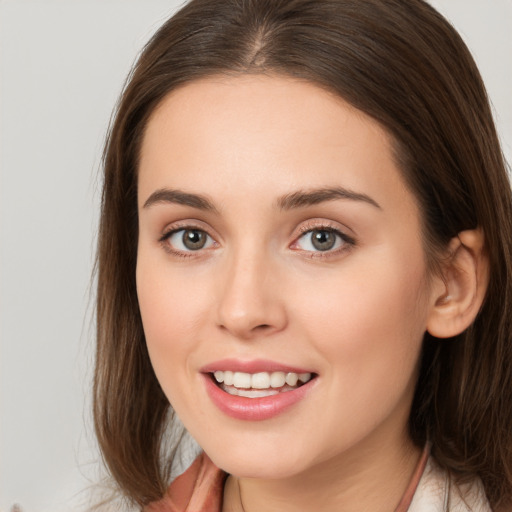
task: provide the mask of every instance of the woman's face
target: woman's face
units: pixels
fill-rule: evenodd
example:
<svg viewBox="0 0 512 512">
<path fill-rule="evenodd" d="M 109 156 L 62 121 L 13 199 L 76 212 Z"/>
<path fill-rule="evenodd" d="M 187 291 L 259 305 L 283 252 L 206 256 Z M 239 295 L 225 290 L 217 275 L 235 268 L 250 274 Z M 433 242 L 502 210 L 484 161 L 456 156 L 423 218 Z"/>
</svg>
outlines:
<svg viewBox="0 0 512 512">
<path fill-rule="evenodd" d="M 189 431 L 218 466 L 235 475 L 265 478 L 287 477 L 326 465 L 358 459 L 358 455 L 408 444 L 406 425 L 415 384 L 422 339 L 434 300 L 430 294 L 417 203 L 403 182 L 386 132 L 372 119 L 315 85 L 285 77 L 246 76 L 203 79 L 172 92 L 152 115 L 142 144 L 138 188 L 140 228 L 137 269 L 137 290 L 149 354 L 162 389 Z"/>
</svg>

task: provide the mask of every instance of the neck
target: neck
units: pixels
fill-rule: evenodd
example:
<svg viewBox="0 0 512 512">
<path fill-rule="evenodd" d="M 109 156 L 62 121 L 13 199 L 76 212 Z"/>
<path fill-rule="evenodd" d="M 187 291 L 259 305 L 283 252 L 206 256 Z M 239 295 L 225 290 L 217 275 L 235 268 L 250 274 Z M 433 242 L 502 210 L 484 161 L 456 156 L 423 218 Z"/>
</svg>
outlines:
<svg viewBox="0 0 512 512">
<path fill-rule="evenodd" d="M 311 510 L 355 512 L 367 511 L 378 512 L 388 512 L 395 509 L 405 491 L 422 452 L 408 440 L 404 442 L 403 437 L 400 442 L 377 446 L 358 446 L 339 457 L 334 458 L 312 467 L 306 472 L 281 479 L 258 479 L 229 477 L 225 491 L 225 512 L 268 512 L 278 510 L 282 512 L 296 512 L 304 510 Z"/>
</svg>

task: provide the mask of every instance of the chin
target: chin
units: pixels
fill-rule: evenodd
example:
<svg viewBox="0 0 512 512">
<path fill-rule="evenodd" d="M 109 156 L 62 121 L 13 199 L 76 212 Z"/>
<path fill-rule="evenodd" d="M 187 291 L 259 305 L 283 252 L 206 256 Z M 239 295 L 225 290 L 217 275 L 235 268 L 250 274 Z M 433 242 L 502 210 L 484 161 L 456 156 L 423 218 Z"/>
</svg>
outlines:
<svg viewBox="0 0 512 512">
<path fill-rule="evenodd" d="M 232 446 L 230 449 L 205 451 L 215 464 L 224 471 L 235 476 L 243 478 L 270 479 L 282 479 L 291 477 L 298 474 L 307 469 L 307 460 L 303 452 L 300 459 L 297 454 L 301 451 L 290 447 L 288 451 L 281 448 L 272 448 L 260 449 L 256 447 L 248 448 L 243 446 L 239 450 Z"/>
<path fill-rule="evenodd" d="M 298 467 L 284 463 L 275 464 L 271 461 L 232 460 L 218 461 L 212 459 L 216 465 L 226 472 L 240 478 L 249 478 L 266 480 L 283 479 L 291 477 L 299 473 Z"/>
</svg>

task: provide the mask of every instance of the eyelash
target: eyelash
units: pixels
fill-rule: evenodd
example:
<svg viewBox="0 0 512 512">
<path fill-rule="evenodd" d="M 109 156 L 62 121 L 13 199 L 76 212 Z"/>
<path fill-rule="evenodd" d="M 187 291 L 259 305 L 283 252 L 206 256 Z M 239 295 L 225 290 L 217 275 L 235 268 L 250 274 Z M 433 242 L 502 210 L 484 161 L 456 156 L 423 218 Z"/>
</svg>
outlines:
<svg viewBox="0 0 512 512">
<path fill-rule="evenodd" d="M 187 225 L 173 226 L 168 230 L 163 233 L 159 240 L 165 251 L 172 255 L 184 258 L 188 258 L 195 257 L 197 253 L 201 252 L 201 248 L 196 251 L 193 250 L 185 251 L 174 249 L 169 242 L 170 238 L 174 235 L 182 231 L 184 232 L 191 231 L 202 232 L 214 242 L 217 246 L 219 244 L 211 237 L 206 230 L 201 227 L 189 224 Z"/>
<path fill-rule="evenodd" d="M 310 258 L 326 258 L 335 257 L 353 248 L 357 243 L 356 239 L 348 235 L 335 226 L 325 222 L 314 223 L 307 223 L 299 228 L 300 234 L 292 244 L 292 246 L 297 244 L 303 237 L 309 233 L 318 232 L 327 232 L 335 234 L 342 242 L 342 246 L 333 250 L 330 249 L 326 251 L 301 251 L 307 253 Z"/>
<path fill-rule="evenodd" d="M 313 251 L 297 249 L 296 250 L 306 254 L 311 258 L 327 258 L 335 256 L 347 251 L 356 245 L 356 240 L 330 224 L 325 223 L 311 223 L 301 226 L 299 229 L 300 234 L 296 237 L 294 241 L 290 246 L 292 248 L 303 238 L 309 233 L 318 232 L 327 232 L 332 233 L 341 240 L 342 246 L 333 250 L 329 249 L 325 251 Z M 190 225 L 175 226 L 163 233 L 159 240 L 165 251 L 174 256 L 185 258 L 195 257 L 199 253 L 211 248 L 211 246 L 194 250 L 185 251 L 173 248 L 169 241 L 172 236 L 180 232 L 193 231 L 204 233 L 213 243 L 213 247 L 218 244 L 208 232 L 201 227 Z"/>
</svg>

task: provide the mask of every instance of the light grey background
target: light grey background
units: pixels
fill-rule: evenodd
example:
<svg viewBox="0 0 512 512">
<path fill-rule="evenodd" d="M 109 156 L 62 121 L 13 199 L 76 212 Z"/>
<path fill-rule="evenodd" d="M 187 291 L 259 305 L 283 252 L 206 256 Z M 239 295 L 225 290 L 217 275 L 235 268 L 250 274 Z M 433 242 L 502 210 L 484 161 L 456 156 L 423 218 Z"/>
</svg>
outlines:
<svg viewBox="0 0 512 512">
<path fill-rule="evenodd" d="M 77 510 L 90 493 L 84 490 L 97 478 L 98 466 L 89 413 L 89 395 L 94 327 L 91 318 L 90 274 L 93 261 L 99 190 L 98 171 L 104 134 L 121 86 L 135 56 L 153 32 L 181 2 L 176 0 L 0 0 L 0 341 L 0 511 L 6 512 L 15 501 L 21 503 L 25 512 Z M 431 2 L 455 24 L 475 55 L 490 93 L 508 161 L 512 152 L 512 0 L 436 0 Z"/>
</svg>

